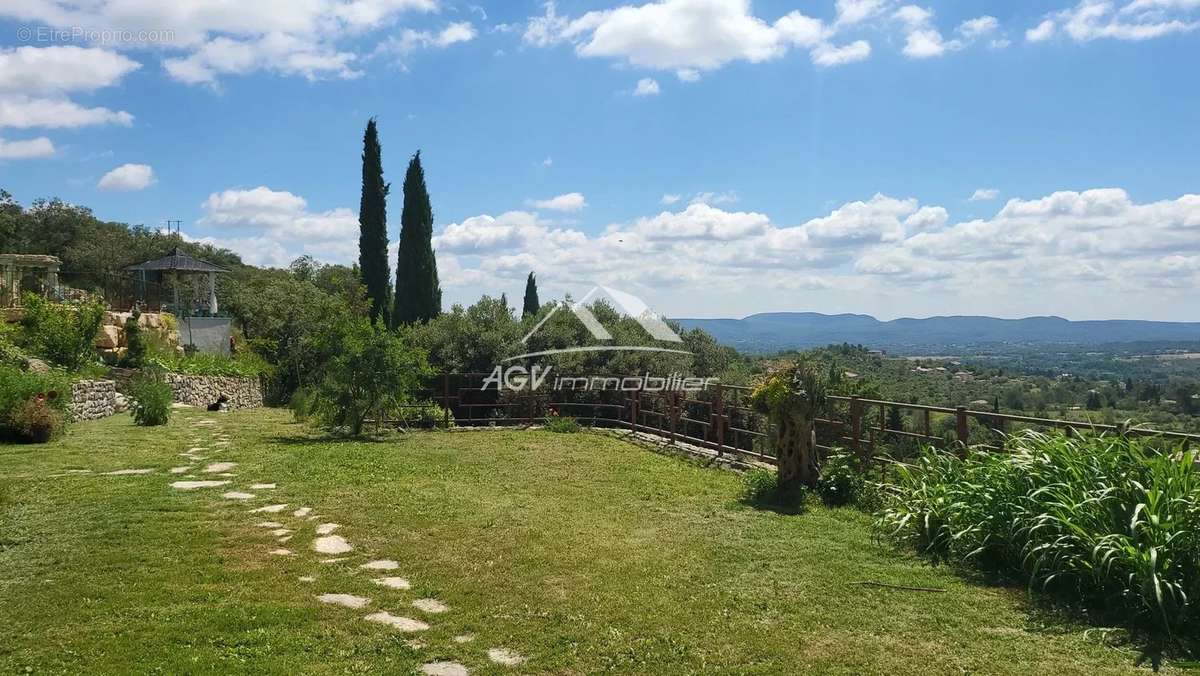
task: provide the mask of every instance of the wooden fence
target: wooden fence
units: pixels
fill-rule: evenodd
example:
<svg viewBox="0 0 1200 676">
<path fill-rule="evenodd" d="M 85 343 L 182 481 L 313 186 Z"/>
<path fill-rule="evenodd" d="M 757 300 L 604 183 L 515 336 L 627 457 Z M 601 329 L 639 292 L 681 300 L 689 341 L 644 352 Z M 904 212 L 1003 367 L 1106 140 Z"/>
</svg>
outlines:
<svg viewBox="0 0 1200 676">
<path fill-rule="evenodd" d="M 645 388 L 588 390 L 546 387 L 515 391 L 483 387 L 489 373 L 446 373 L 432 378 L 418 395 L 443 407 L 444 424 L 452 420 L 460 426 L 537 424 L 554 414 L 574 416 L 586 425 L 627 429 L 661 436 L 669 442 L 681 442 L 706 448 L 721 454 L 732 453 L 774 463 L 767 441 L 770 421 L 749 405 L 750 387 L 716 384 L 701 392 L 656 391 Z M 1003 434 L 1020 429 L 1058 429 L 1079 432 L 1117 432 L 1161 438 L 1185 445 L 1200 445 L 1200 435 L 1087 422 L 1050 419 L 973 410 L 963 407 L 946 407 L 833 395 L 828 416 L 817 420 L 818 447 L 826 451 L 838 445 L 866 459 L 874 456 L 881 447 L 907 441 L 945 447 L 959 443 L 999 448 Z M 901 429 L 889 424 L 888 411 L 894 409 L 901 414 L 889 416 L 904 423 Z M 636 379 L 607 375 L 607 381 L 623 384 Z"/>
</svg>

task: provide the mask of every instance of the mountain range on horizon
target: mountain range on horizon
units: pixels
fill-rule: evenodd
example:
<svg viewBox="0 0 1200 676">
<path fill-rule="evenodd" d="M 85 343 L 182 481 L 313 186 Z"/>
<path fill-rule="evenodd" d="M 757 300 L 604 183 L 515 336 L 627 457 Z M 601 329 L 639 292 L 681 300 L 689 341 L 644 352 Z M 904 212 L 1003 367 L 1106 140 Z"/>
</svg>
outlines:
<svg viewBox="0 0 1200 676">
<path fill-rule="evenodd" d="M 684 329 L 699 328 L 709 332 L 720 342 L 746 352 L 768 352 L 816 347 L 842 342 L 901 352 L 922 353 L 968 347 L 1053 344 L 1081 346 L 1144 342 L 1200 342 L 1200 322 L 1172 322 L 1141 320 L 1092 320 L 1074 321 L 1055 316 L 1039 316 L 1016 319 L 1004 319 L 986 316 L 937 316 L 925 318 L 901 318 L 885 321 L 863 314 L 825 314 L 813 312 L 771 312 L 751 315 L 741 319 L 674 318 Z"/>
</svg>

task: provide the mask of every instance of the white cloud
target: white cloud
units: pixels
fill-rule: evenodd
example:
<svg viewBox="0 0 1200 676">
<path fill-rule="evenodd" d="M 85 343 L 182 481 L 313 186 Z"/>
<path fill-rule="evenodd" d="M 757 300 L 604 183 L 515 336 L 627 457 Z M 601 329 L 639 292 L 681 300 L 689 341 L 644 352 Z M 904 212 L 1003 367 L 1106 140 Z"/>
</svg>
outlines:
<svg viewBox="0 0 1200 676">
<path fill-rule="evenodd" d="M 11 141 L 0 138 L 0 160 L 11 159 L 25 159 L 49 157 L 54 155 L 55 149 L 52 142 L 47 137 L 37 137 L 32 139 Z"/>
<path fill-rule="evenodd" d="M 732 204 L 737 202 L 741 199 L 736 191 L 729 190 L 722 192 L 701 192 L 693 195 L 688 204 L 704 204 L 714 206 L 724 204 Z"/>
<path fill-rule="evenodd" d="M 1076 6 L 1059 11 L 1025 34 L 1028 40 L 1034 42 L 1048 39 L 1059 26 L 1073 41 L 1084 42 L 1099 39 L 1112 39 L 1130 41 L 1141 41 L 1178 33 L 1190 32 L 1200 28 L 1200 19 L 1194 12 L 1200 8 L 1200 4 L 1194 0 L 1133 0 L 1119 9 L 1112 0 L 1081 0 Z"/>
<path fill-rule="evenodd" d="M 479 35 L 471 22 L 457 22 L 448 25 L 440 31 L 436 32 L 407 29 L 403 30 L 398 37 L 389 38 L 377 48 L 377 53 L 391 54 L 400 57 L 404 57 L 420 49 L 429 48 L 444 49 L 453 45 L 472 41 Z"/>
<path fill-rule="evenodd" d="M 957 31 L 967 39 L 972 39 L 992 33 L 999 29 L 999 21 L 994 17 L 989 15 L 985 15 L 976 18 L 964 21 L 958 26 Z"/>
<path fill-rule="evenodd" d="M 106 173 L 100 180 L 97 186 L 100 190 L 115 191 L 135 191 L 142 190 L 154 184 L 156 181 L 152 167 L 145 164 L 124 164 Z"/>
<path fill-rule="evenodd" d="M 993 200 L 999 197 L 1000 191 L 994 188 L 978 188 L 968 200 L 973 202 L 978 201 L 984 201 Z"/>
<path fill-rule="evenodd" d="M 136 43 L 113 45 L 132 48 L 154 46 L 174 55 L 163 61 L 169 76 L 184 82 L 212 84 L 222 75 L 265 71 L 314 79 L 330 77 L 347 78 L 360 74 L 352 67 L 359 54 L 339 46 L 372 31 L 390 27 L 404 12 L 433 12 L 439 9 L 439 0 L 258 0 L 238 3 L 225 0 L 190 0 L 186 2 L 164 2 L 160 0 L 123 0 L 119 2 L 80 2 L 76 0 L 37 0 L 33 2 L 0 5 L 0 17 L 65 29 L 83 25 L 90 30 L 129 33 L 148 30 L 150 45 Z M 462 40 L 461 27 L 435 37 L 437 41 Z"/>
<path fill-rule="evenodd" d="M 652 78 L 641 78 L 638 82 L 633 92 L 633 96 L 648 96 L 660 94 L 660 87 L 657 81 Z"/>
<path fill-rule="evenodd" d="M 573 192 L 556 196 L 552 198 L 541 200 L 529 200 L 529 205 L 535 208 L 558 211 L 571 212 L 575 212 L 583 210 L 587 205 L 584 195 L 578 192 Z"/>
<path fill-rule="evenodd" d="M 129 113 L 122 111 L 114 111 L 104 107 L 86 108 L 66 98 L 32 98 L 18 94 L 8 95 L 0 94 L 0 127 L 25 128 L 74 128 L 110 124 L 130 126 L 134 118 Z"/>
<path fill-rule="evenodd" d="M 895 12 L 893 17 L 904 25 L 906 32 L 905 46 L 902 51 L 905 56 L 916 59 L 923 59 L 943 56 L 948 50 L 963 49 L 963 43 L 957 40 L 946 41 L 941 33 L 933 24 L 934 15 L 932 11 L 915 5 L 905 5 Z"/>
<path fill-rule="evenodd" d="M 905 229 L 909 231 L 931 230 L 940 228 L 948 222 L 949 218 L 949 213 L 944 207 L 938 206 L 922 206 L 915 212 L 908 216 L 904 222 Z"/>
<path fill-rule="evenodd" d="M 811 55 L 815 65 L 828 67 L 848 64 L 865 60 L 870 56 L 872 50 L 869 42 L 865 40 L 857 40 L 857 41 L 838 47 L 825 43 L 813 49 Z"/>
<path fill-rule="evenodd" d="M 885 0 L 836 0 L 837 24 L 842 25 L 850 25 L 860 23 L 879 15 L 884 11 L 889 3 Z"/>
<path fill-rule="evenodd" d="M 572 44 L 578 56 L 616 59 L 634 66 L 675 72 L 683 81 L 694 81 L 702 72 L 715 70 L 733 61 L 762 62 L 782 57 L 791 47 L 813 48 L 824 39 L 826 31 L 821 21 L 795 10 L 781 17 L 773 24 L 751 14 L 749 0 L 662 0 L 637 6 L 622 5 L 612 9 L 588 12 L 576 18 L 558 15 L 555 2 L 546 2 L 543 15 L 532 17 L 527 24 L 522 41 L 534 47 L 547 47 L 566 42 Z"/>
<path fill-rule="evenodd" d="M 72 92 L 87 92 L 116 84 L 126 75 L 140 67 L 138 63 L 112 51 L 96 48 L 83 48 L 76 46 L 62 46 L 40 47 L 25 46 L 9 49 L 0 49 L 0 92 L 12 92 L 24 94 L 62 94 Z"/>
<path fill-rule="evenodd" d="M 1048 19 L 1043 21 L 1033 28 L 1027 30 L 1025 34 L 1027 42 L 1042 42 L 1051 38 L 1056 31 L 1056 23 L 1052 20 Z"/>
<path fill-rule="evenodd" d="M 694 239 L 724 241 L 735 240 L 764 233 L 770 223 L 769 218 L 762 214 L 750 212 L 727 212 L 703 203 L 692 203 L 682 213 L 663 212 L 656 216 L 635 221 L 632 230 L 649 240 L 668 239 Z"/>
<path fill-rule="evenodd" d="M 288 191 L 278 191 L 262 186 L 251 189 L 231 189 L 211 194 L 202 205 L 204 215 L 198 223 L 203 226 L 220 229 L 242 237 L 266 237 L 290 244 L 300 242 L 302 249 L 292 251 L 296 256 L 306 252 L 327 260 L 330 244 L 357 243 L 358 227 L 358 214 L 344 207 L 321 212 L 310 212 L 305 199 Z"/>
</svg>

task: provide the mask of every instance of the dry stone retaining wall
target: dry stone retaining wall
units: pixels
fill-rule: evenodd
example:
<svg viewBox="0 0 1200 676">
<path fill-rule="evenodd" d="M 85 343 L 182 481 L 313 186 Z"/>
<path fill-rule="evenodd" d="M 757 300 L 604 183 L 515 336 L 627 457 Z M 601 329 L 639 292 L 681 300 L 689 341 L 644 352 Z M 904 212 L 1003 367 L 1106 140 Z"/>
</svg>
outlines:
<svg viewBox="0 0 1200 676">
<path fill-rule="evenodd" d="M 166 377 L 172 389 L 174 401 L 198 407 L 206 407 L 216 401 L 223 394 L 229 398 L 228 408 L 232 410 L 263 407 L 262 389 L 258 379 L 220 376 L 204 376 L 168 373 Z"/>
<path fill-rule="evenodd" d="M 122 409 L 116 388 L 116 383 L 111 380 L 81 380 L 73 383 L 71 389 L 71 401 L 68 408 L 74 420 L 93 420 L 114 415 Z"/>
</svg>

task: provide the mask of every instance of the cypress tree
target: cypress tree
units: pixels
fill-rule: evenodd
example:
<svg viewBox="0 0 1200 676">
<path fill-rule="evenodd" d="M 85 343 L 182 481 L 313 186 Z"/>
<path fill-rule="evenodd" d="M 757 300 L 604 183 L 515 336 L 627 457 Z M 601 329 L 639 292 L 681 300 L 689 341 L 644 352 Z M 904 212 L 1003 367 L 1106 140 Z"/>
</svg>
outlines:
<svg viewBox="0 0 1200 676">
<path fill-rule="evenodd" d="M 392 318 L 394 325 L 428 321 L 441 313 L 441 294 L 435 257 L 431 242 L 433 226 L 432 208 L 418 151 L 411 160 L 407 169 L 403 188 L 404 194 L 395 289 L 395 302 Z"/>
<path fill-rule="evenodd" d="M 528 276 L 524 296 L 522 318 L 537 314 L 540 307 L 536 283 L 535 274 L 531 271 Z"/>
<path fill-rule="evenodd" d="M 371 322 L 381 321 L 387 326 L 389 319 L 391 289 L 389 264 L 387 257 L 388 238 L 387 233 L 386 199 L 391 186 L 383 181 L 381 152 L 375 117 L 368 121 L 363 140 L 362 167 L 362 188 L 360 206 L 359 270 L 371 304 Z"/>
</svg>

